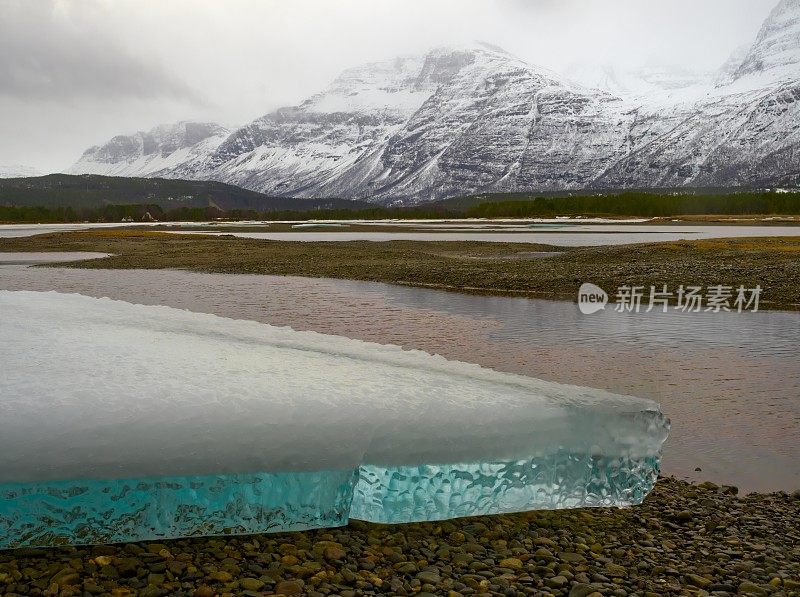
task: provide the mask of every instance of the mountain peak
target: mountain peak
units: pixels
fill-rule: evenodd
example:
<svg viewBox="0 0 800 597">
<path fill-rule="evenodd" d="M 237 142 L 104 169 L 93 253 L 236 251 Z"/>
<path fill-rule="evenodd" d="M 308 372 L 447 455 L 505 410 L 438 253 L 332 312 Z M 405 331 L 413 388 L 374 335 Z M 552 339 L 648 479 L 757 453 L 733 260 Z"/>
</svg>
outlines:
<svg viewBox="0 0 800 597">
<path fill-rule="evenodd" d="M 734 74 L 734 80 L 750 75 L 760 75 L 767 74 L 779 78 L 796 75 L 800 66 L 800 0 L 782 0 L 771 12 L 759 32 L 755 42 Z"/>
<path fill-rule="evenodd" d="M 314 113 L 333 113 L 382 114 L 397 118 L 409 118 L 439 86 L 449 84 L 467 68 L 475 67 L 487 72 L 496 70 L 498 66 L 505 64 L 530 67 L 498 46 L 484 42 L 473 43 L 438 46 L 416 55 L 404 55 L 388 60 L 367 63 L 344 70 L 324 91 L 307 99 L 297 108 Z M 269 119 L 273 116 L 268 114 L 262 118 Z"/>
<path fill-rule="evenodd" d="M 101 146 L 93 146 L 86 150 L 80 160 L 67 171 L 70 173 L 93 173 L 124 176 L 141 175 L 153 175 L 176 164 L 204 154 L 218 145 L 230 132 L 216 123 L 185 120 L 175 123 L 158 125 L 147 131 L 140 131 L 133 134 L 116 136 Z"/>
<path fill-rule="evenodd" d="M 465 53 L 483 53 L 503 55 L 510 58 L 514 58 L 511 54 L 498 45 L 483 41 L 477 40 L 467 43 L 455 43 L 432 47 L 425 53 L 426 55 L 435 54 L 443 54 L 460 52 Z"/>
</svg>

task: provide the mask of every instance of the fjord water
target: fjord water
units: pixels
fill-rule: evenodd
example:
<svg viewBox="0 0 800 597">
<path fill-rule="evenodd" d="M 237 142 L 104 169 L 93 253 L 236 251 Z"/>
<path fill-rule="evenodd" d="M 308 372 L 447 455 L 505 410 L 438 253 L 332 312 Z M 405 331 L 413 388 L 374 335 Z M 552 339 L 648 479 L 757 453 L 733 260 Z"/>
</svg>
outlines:
<svg viewBox="0 0 800 597">
<path fill-rule="evenodd" d="M 198 311 L 420 349 L 501 370 L 561 382 L 595 387 L 656 400 L 673 423 L 662 464 L 662 472 L 696 480 L 710 480 L 738 485 L 742 491 L 800 488 L 800 446 L 795 438 L 800 434 L 800 367 L 796 355 L 800 332 L 799 312 L 720 313 L 616 313 L 609 309 L 586 317 L 571 303 L 518 298 L 475 296 L 365 282 L 248 275 L 219 275 L 172 271 L 126 271 L 49 269 L 0 266 L 0 289 L 61 290 L 148 304 L 162 304 Z"/>
<path fill-rule="evenodd" d="M 191 536 L 282 531 L 343 525 L 352 517 L 373 522 L 412 522 L 540 509 L 639 504 L 655 484 L 669 423 L 653 401 L 509 374 L 398 347 L 171 308 L 60 293 L 0 290 L 0 361 L 4 365 L 0 427 L 0 547 L 128 541 Z"/>
</svg>

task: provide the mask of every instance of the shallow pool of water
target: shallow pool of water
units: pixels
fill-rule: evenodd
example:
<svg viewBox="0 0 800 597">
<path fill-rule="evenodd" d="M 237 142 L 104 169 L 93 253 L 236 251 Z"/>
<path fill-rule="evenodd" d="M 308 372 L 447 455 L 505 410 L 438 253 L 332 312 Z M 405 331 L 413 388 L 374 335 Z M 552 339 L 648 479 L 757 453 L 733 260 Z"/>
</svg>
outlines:
<svg viewBox="0 0 800 597">
<path fill-rule="evenodd" d="M 664 459 L 664 472 L 687 478 L 735 484 L 744 490 L 800 489 L 800 363 L 796 354 L 800 335 L 800 314 L 792 312 L 724 313 L 617 313 L 609 309 L 587 317 L 573 303 L 517 298 L 476 296 L 368 282 L 271 276 L 209 274 L 164 270 L 82 270 L 0 265 L 0 289 L 55 290 L 115 298 L 143 304 L 160 304 L 198 311 L 420 349 L 450 358 L 564 383 L 574 383 L 658 400 L 673 424 Z"/>
<path fill-rule="evenodd" d="M 92 252 L 0 252 L 0 265 L 27 265 L 45 263 L 67 262 L 81 260 L 101 258 L 107 257 L 111 254 L 106 253 Z"/>
<path fill-rule="evenodd" d="M 193 234 L 225 234 L 254 239 L 310 242 L 319 241 L 381 241 L 402 240 L 425 241 L 466 241 L 536 243 L 560 246 L 591 246 L 722 238 L 800 236 L 800 226 L 669 226 L 647 225 L 581 224 L 549 224 L 529 231 L 482 231 L 477 227 L 467 231 L 415 231 L 369 232 L 346 229 L 342 231 L 298 232 L 240 232 L 233 230 L 222 232 L 189 232 Z"/>
</svg>

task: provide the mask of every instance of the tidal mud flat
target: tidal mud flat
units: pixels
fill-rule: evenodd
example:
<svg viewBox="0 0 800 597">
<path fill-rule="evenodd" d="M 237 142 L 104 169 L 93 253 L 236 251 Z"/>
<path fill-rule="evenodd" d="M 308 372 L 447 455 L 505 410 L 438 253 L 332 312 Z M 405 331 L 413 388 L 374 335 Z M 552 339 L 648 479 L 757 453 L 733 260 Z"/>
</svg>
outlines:
<svg viewBox="0 0 800 597">
<path fill-rule="evenodd" d="M 7 597 L 18 595 L 180 595 L 206 597 L 230 595 L 300 595 L 353 597 L 359 595 L 445 595 L 452 597 L 463 595 L 562 595 L 572 597 L 682 595 L 800 596 L 800 494 L 779 493 L 738 496 L 735 488 L 707 483 L 697 485 L 663 477 L 641 506 L 622 509 L 587 509 L 537 512 L 405 525 L 376 525 L 353 521 L 346 527 L 294 533 L 176 540 L 165 542 L 0 551 L 0 592 Z"/>
</svg>

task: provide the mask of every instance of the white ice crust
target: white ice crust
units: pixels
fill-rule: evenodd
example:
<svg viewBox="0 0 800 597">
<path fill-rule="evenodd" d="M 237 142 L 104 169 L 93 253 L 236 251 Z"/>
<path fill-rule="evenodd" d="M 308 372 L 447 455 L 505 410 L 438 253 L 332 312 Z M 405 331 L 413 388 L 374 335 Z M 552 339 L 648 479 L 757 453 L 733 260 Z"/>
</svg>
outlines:
<svg viewBox="0 0 800 597">
<path fill-rule="evenodd" d="M 630 421 L 641 413 L 658 413 L 658 405 L 646 400 L 503 373 L 418 351 L 167 308 L 68 294 L 0 291 L 0 483 L 87 478 L 108 478 L 340 469 L 364 464 L 387 465 L 472 462 L 529 457 L 586 446 L 587 438 L 599 454 L 657 455 L 665 436 L 643 433 Z"/>
</svg>

